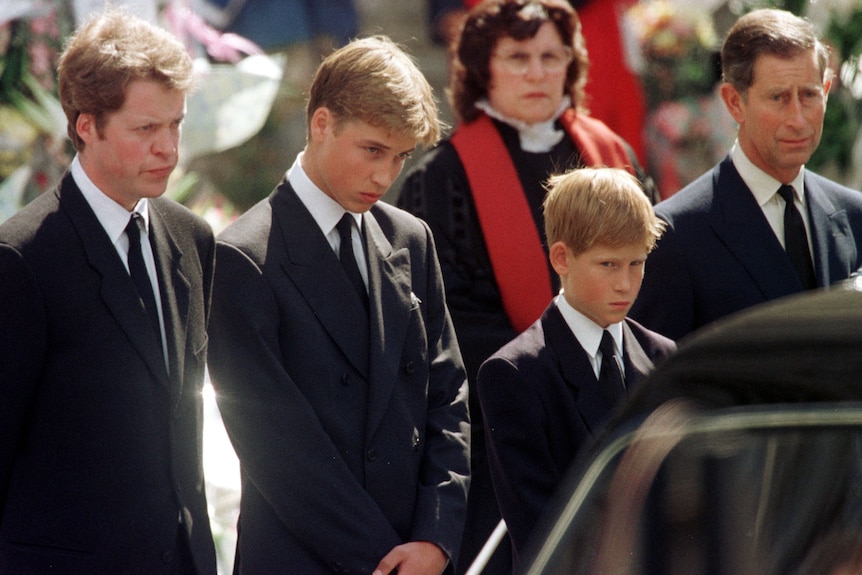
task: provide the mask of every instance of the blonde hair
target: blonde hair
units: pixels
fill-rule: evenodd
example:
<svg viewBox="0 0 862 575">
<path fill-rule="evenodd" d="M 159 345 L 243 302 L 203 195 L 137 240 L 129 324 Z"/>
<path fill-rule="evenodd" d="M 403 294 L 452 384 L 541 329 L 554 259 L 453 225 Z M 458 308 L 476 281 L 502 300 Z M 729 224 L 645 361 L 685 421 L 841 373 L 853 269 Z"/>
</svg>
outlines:
<svg viewBox="0 0 862 575">
<path fill-rule="evenodd" d="M 549 246 L 561 240 L 576 256 L 598 243 L 617 247 L 629 244 L 643 243 L 648 252 L 652 250 L 665 228 L 665 223 L 658 219 L 638 180 L 624 169 L 603 167 L 574 169 L 564 174 L 550 177 L 546 186 L 548 192 L 543 204 L 546 237 Z"/>
<path fill-rule="evenodd" d="M 67 133 L 76 149 L 81 151 L 85 144 L 78 136 L 76 128 L 77 119 L 82 114 L 94 115 L 97 132 L 100 134 L 109 114 L 122 108 L 126 97 L 126 90 L 131 81 L 140 79 L 156 81 L 173 90 L 188 91 L 192 84 L 192 60 L 183 44 L 167 31 L 118 9 L 112 9 L 93 17 L 70 37 L 60 60 L 58 70 L 58 87 L 60 100 L 67 119 Z"/>
<path fill-rule="evenodd" d="M 433 145 L 440 137 L 440 126 L 437 108 L 430 85 L 410 57 L 400 47 L 383 35 L 356 40 L 337 50 L 324 59 L 316 73 L 310 89 L 307 110 L 307 118 L 309 126 L 314 112 L 321 107 L 327 107 L 339 122 L 357 119 L 373 126 L 411 137 L 426 147 Z"/>
</svg>

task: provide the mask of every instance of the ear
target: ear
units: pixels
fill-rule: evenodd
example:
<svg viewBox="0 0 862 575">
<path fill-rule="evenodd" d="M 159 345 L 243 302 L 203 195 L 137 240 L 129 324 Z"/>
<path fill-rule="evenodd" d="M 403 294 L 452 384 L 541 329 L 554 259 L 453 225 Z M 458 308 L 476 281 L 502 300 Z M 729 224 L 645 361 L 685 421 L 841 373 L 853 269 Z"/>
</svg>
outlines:
<svg viewBox="0 0 862 575">
<path fill-rule="evenodd" d="M 327 107 L 323 106 L 316 109 L 313 113 L 310 121 L 309 128 L 310 138 L 314 141 L 320 141 L 327 135 L 327 130 L 334 131 L 335 125 L 335 119 L 332 113 Z"/>
<path fill-rule="evenodd" d="M 97 132 L 95 116 L 89 113 L 81 113 L 77 118 L 75 126 L 78 135 L 87 145 L 94 141 L 99 137 Z"/>
<path fill-rule="evenodd" d="M 568 272 L 568 261 L 567 256 L 569 251 L 565 243 L 561 241 L 558 241 L 551 245 L 549 249 L 549 256 L 550 262 L 553 268 L 558 275 L 566 275 Z"/>
<path fill-rule="evenodd" d="M 743 111 L 744 104 L 742 95 L 730 83 L 724 82 L 720 88 L 720 93 L 721 97 L 724 102 L 727 109 L 736 122 L 736 123 L 741 125 L 744 118 Z"/>
</svg>

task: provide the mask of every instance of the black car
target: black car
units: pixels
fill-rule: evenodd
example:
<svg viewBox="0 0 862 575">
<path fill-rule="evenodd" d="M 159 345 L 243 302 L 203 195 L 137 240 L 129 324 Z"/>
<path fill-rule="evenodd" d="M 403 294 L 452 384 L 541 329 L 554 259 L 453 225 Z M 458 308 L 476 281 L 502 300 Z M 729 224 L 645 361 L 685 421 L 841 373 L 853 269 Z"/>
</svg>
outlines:
<svg viewBox="0 0 862 575">
<path fill-rule="evenodd" d="M 572 574 L 611 575 L 862 575 L 862 282 L 851 280 L 839 288 L 790 297 L 759 306 L 708 326 L 681 343 L 678 352 L 662 363 L 628 400 L 600 438 L 578 462 L 537 532 L 524 572 L 533 575 Z"/>
</svg>

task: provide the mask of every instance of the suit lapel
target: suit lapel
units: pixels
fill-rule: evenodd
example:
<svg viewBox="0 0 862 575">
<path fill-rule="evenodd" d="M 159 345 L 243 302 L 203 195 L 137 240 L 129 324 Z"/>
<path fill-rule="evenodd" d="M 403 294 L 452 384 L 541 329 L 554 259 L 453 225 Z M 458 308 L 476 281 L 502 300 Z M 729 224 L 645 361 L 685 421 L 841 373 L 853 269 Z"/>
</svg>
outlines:
<svg viewBox="0 0 862 575">
<path fill-rule="evenodd" d="M 593 434 L 607 419 L 608 415 L 603 398 L 600 392 L 597 379 L 588 355 L 572 332 L 556 305 L 552 303 L 544 312 L 541 319 L 546 344 L 557 360 L 560 372 L 565 382 L 573 391 L 577 409 L 587 429 Z"/>
<path fill-rule="evenodd" d="M 713 201 L 718 204 L 711 226 L 713 231 L 746 271 L 767 301 L 802 290 L 802 284 L 779 241 L 750 190 L 744 182 L 728 156 L 713 175 Z M 788 286 L 797 286 L 799 289 L 789 289 Z M 762 262 L 771 262 L 766 267 Z"/>
<path fill-rule="evenodd" d="M 826 287 L 837 281 L 846 277 L 851 271 L 845 262 L 856 261 L 856 247 L 845 209 L 837 210 L 827 195 L 814 179 L 806 175 L 804 185 L 813 247 L 812 254 L 818 286 Z M 833 269 L 845 272 L 841 277 L 832 278 Z"/>
<path fill-rule="evenodd" d="M 625 377 L 627 392 L 629 396 L 633 390 L 649 372 L 653 369 L 654 365 L 636 338 L 632 330 L 627 321 L 623 321 L 623 338 Z"/>
<path fill-rule="evenodd" d="M 172 393 L 179 394 L 181 390 L 184 365 L 190 287 L 190 283 L 184 274 L 184 266 L 183 253 L 176 241 L 164 216 L 159 210 L 157 202 L 150 201 L 150 238 L 154 248 L 157 274 L 161 293 L 162 314 L 165 325 L 166 339 L 170 372 L 178 380 L 178 385 L 172 386 Z"/>
<path fill-rule="evenodd" d="M 404 248 L 393 252 L 392 247 L 371 211 L 364 213 L 363 218 L 368 258 L 371 350 L 370 354 L 371 382 L 367 429 L 370 436 L 377 427 L 387 408 L 401 365 L 400 357 L 410 321 L 411 307 L 411 263 L 408 249 Z"/>
<path fill-rule="evenodd" d="M 302 295 L 320 322 L 356 369 L 366 378 L 369 374 L 369 339 L 368 318 L 361 302 L 343 269 L 337 257 L 311 215 L 287 182 L 283 181 L 270 198 L 274 219 L 281 231 L 286 256 L 283 263 L 284 271 Z"/>
<path fill-rule="evenodd" d="M 151 329 L 147 313 L 143 307 L 131 279 L 115 249 L 97 218 L 72 179 L 71 175 L 67 175 L 63 181 L 60 192 L 60 203 L 75 227 L 89 263 L 102 278 L 101 296 L 106 306 L 132 344 L 139 352 L 155 377 L 164 384 L 168 385 L 168 378 L 164 362 L 164 357 L 156 339 L 150 335 Z"/>
</svg>

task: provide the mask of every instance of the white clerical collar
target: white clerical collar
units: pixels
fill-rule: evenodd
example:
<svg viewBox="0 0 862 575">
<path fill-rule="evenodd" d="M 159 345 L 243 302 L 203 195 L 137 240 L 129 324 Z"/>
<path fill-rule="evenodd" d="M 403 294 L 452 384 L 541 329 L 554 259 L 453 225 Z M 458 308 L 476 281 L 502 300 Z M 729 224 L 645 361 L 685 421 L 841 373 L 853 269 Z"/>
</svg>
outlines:
<svg viewBox="0 0 862 575">
<path fill-rule="evenodd" d="M 521 148 L 525 151 L 535 153 L 549 152 L 553 147 L 561 141 L 565 134 L 562 130 L 556 129 L 555 122 L 571 105 L 571 100 L 569 96 L 564 96 L 558 108 L 550 119 L 539 123 L 531 124 L 504 116 L 492 107 L 487 99 L 482 99 L 476 102 L 475 106 L 491 117 L 507 124 L 516 129 L 519 133 Z"/>
</svg>

